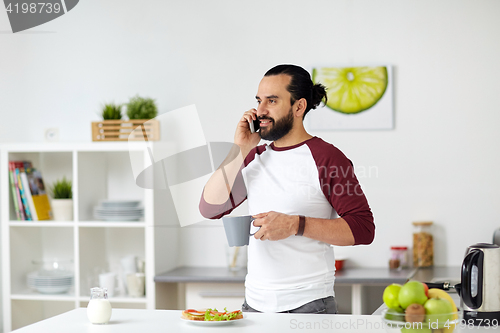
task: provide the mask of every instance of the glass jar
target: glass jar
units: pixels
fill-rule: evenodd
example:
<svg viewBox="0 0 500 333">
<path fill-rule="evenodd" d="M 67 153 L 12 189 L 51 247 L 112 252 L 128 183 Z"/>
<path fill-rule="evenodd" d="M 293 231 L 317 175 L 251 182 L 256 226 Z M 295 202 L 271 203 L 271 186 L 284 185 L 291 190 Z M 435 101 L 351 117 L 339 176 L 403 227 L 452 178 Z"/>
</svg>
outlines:
<svg viewBox="0 0 500 333">
<path fill-rule="evenodd" d="M 431 231 L 431 227 L 434 222 L 426 221 L 424 222 L 413 222 L 414 227 L 415 227 L 413 235 L 413 263 L 414 267 L 426 267 L 433 266 L 433 260 L 434 256 L 433 253 L 434 249 L 433 240 L 433 236 Z"/>
<path fill-rule="evenodd" d="M 400 270 L 404 268 L 408 267 L 407 253 L 407 249 L 409 249 L 405 246 L 392 246 L 391 249 L 391 253 L 389 263 L 389 268 L 392 269 L 396 269 Z"/>
<path fill-rule="evenodd" d="M 111 317 L 112 310 L 107 294 L 107 289 L 95 287 L 96 288 L 91 288 L 91 294 L 89 303 L 87 307 L 87 316 L 89 320 L 92 324 L 104 324 L 108 323 Z"/>
</svg>

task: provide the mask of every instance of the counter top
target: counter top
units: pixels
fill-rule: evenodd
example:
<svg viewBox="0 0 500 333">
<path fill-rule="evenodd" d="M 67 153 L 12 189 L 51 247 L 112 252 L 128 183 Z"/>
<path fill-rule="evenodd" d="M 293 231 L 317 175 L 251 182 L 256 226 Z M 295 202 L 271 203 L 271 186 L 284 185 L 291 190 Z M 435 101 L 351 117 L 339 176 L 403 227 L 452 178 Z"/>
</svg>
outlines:
<svg viewBox="0 0 500 333">
<path fill-rule="evenodd" d="M 416 272 L 412 279 L 423 282 L 431 282 L 435 283 L 448 281 L 453 285 L 461 282 L 461 266 L 453 267 L 437 267 L 433 267 L 419 268 Z"/>
<path fill-rule="evenodd" d="M 410 268 L 411 269 L 391 270 L 387 268 L 346 268 L 335 272 L 335 284 L 376 284 L 385 285 L 393 283 L 404 283 L 415 275 L 416 269 Z"/>
<path fill-rule="evenodd" d="M 214 329 L 213 332 L 241 333 L 250 333 L 261 332 L 265 333 L 306 331 L 315 332 L 357 333 L 361 332 L 386 333 L 386 328 L 382 321 L 381 316 L 375 315 L 337 315 L 303 314 L 251 313 L 245 313 L 243 320 L 221 323 L 207 323 L 199 324 L 181 319 L 181 311 L 175 310 L 150 310 L 128 309 L 113 309 L 111 320 L 107 325 L 93 325 L 88 321 L 85 308 L 79 308 L 19 329 L 15 333 L 37 333 L 41 332 L 62 333 L 134 333 L 139 332 L 158 333 L 171 332 L 182 333 Z M 466 328 L 458 330 L 454 332 L 491 332 L 491 328 Z M 216 326 L 210 328 L 205 326 Z"/>
<path fill-rule="evenodd" d="M 216 283 L 244 283 L 247 272 L 246 268 L 235 271 L 231 271 L 225 267 L 190 267 L 182 266 L 155 276 L 153 281 L 163 283 L 182 283 L 193 282 Z"/>
<path fill-rule="evenodd" d="M 230 271 L 225 267 L 188 267 L 182 266 L 155 276 L 154 281 L 158 283 L 186 283 L 191 282 L 222 283 L 243 283 L 247 274 L 247 270 L 243 269 L 236 271 Z M 381 285 L 393 283 L 402 283 L 411 278 L 416 274 L 416 269 L 390 270 L 387 268 L 345 268 L 335 273 L 336 278 L 335 283 L 340 284 L 379 284 Z"/>
</svg>

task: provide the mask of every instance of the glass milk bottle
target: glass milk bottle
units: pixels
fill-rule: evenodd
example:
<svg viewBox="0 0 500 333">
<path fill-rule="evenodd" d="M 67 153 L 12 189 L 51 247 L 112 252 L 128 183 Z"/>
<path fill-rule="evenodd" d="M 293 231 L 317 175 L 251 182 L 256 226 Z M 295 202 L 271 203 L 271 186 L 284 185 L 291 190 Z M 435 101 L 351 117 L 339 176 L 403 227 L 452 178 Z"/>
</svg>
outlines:
<svg viewBox="0 0 500 333">
<path fill-rule="evenodd" d="M 92 324 L 104 324 L 108 323 L 111 317 L 112 310 L 111 305 L 108 299 L 107 292 L 107 288 L 100 288 L 96 287 L 91 289 L 91 294 L 89 303 L 87 307 L 87 316 L 89 320 Z"/>
</svg>

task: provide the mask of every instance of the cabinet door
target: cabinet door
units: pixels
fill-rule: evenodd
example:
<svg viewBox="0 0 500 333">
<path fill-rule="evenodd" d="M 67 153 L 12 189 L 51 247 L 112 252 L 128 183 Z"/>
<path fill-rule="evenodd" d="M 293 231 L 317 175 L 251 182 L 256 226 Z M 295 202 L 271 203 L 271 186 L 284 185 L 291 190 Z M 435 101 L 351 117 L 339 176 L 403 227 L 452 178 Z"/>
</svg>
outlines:
<svg viewBox="0 0 500 333">
<path fill-rule="evenodd" d="M 245 288 L 243 283 L 186 283 L 186 308 L 200 309 L 207 308 L 217 308 L 220 312 L 226 307 L 228 311 L 241 309 L 244 299 Z"/>
<path fill-rule="evenodd" d="M 15 330 L 20 328 L 37 322 L 69 311 L 75 309 L 75 303 L 71 301 L 47 301 L 25 300 L 12 300 L 11 304 L 12 308 L 12 329 Z"/>
</svg>

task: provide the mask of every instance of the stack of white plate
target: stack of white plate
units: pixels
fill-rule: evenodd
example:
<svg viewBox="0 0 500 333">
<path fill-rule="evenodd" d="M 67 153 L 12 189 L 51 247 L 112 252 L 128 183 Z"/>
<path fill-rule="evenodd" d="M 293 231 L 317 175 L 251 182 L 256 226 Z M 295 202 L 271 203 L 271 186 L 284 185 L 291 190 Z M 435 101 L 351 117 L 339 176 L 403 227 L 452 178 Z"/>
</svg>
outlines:
<svg viewBox="0 0 500 333">
<path fill-rule="evenodd" d="M 48 294 L 54 294 L 65 293 L 72 287 L 73 283 L 73 278 L 74 274 L 70 271 L 60 270 L 40 270 L 27 274 L 27 286 L 36 290 L 41 293 Z"/>
<path fill-rule="evenodd" d="M 136 221 L 143 217 L 144 213 L 144 208 L 140 206 L 140 201 L 130 200 L 108 200 L 102 201 L 99 205 L 94 207 L 94 218 L 99 220 L 112 221 Z"/>
</svg>

